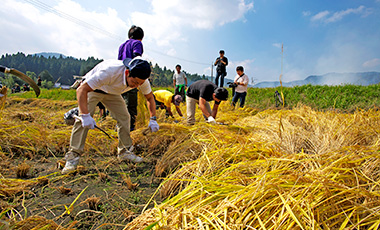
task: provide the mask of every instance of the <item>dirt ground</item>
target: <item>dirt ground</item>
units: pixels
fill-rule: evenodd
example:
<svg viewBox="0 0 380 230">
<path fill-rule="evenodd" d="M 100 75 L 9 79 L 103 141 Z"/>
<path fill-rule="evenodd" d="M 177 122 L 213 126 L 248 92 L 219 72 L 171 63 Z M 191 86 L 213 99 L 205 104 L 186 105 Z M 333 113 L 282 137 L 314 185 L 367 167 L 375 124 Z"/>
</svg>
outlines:
<svg viewBox="0 0 380 230">
<path fill-rule="evenodd" d="M 21 99 L 17 101 L 8 99 L 8 103 L 0 116 L 0 137 L 1 141 L 0 186 L 0 229 L 32 229 L 34 222 L 47 222 L 36 229 L 55 229 L 55 224 L 67 229 L 123 229 L 125 225 L 139 215 L 142 211 L 162 202 L 165 197 L 161 197 L 157 189 L 169 168 L 162 168 L 158 170 L 156 166 L 164 152 L 169 148 L 171 142 L 176 141 L 176 130 L 169 125 L 161 125 L 163 132 L 167 131 L 165 139 L 156 139 L 163 135 L 150 133 L 146 135 L 142 134 L 142 128 L 131 133 L 137 149 L 137 154 L 144 157 L 144 163 L 119 162 L 116 158 L 116 150 L 117 141 L 109 139 L 99 131 L 90 131 L 86 144 L 85 152 L 81 157 L 77 171 L 68 175 L 62 175 L 60 171 L 64 164 L 64 153 L 68 150 L 71 128 L 63 124 L 63 114 L 73 106 L 73 102 L 64 104 L 55 104 L 49 101 Z M 99 125 L 113 136 L 117 136 L 114 128 L 115 122 L 108 116 L 106 121 Z"/>
</svg>

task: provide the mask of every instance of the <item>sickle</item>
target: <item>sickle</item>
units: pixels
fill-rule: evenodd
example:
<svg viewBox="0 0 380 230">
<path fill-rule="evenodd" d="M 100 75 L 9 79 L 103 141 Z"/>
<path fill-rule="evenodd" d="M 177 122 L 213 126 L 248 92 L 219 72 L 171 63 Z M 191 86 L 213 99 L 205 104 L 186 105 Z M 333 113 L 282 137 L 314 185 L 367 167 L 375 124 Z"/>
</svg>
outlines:
<svg viewBox="0 0 380 230">
<path fill-rule="evenodd" d="M 36 83 L 29 77 L 23 73 L 13 68 L 10 68 L 0 65 L 0 72 L 13 74 L 14 75 L 18 77 L 30 85 L 33 89 L 37 97 L 40 95 L 40 89 Z"/>
</svg>

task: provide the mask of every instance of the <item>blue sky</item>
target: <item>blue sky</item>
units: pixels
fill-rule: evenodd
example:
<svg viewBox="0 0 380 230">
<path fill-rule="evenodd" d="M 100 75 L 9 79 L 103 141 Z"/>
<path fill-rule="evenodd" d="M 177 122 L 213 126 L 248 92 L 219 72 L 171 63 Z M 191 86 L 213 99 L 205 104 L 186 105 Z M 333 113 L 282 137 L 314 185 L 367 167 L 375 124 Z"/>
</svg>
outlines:
<svg viewBox="0 0 380 230">
<path fill-rule="evenodd" d="M 230 62 L 227 78 L 232 78 L 236 75 L 235 68 L 239 65 L 243 65 L 248 76 L 256 82 L 278 80 L 281 73 L 281 63 L 283 63 L 283 81 L 301 80 L 310 75 L 320 75 L 332 72 L 353 72 L 380 71 L 380 0 L 259 0 L 143 0 L 139 1 L 110 0 L 3 0 L 0 12 L 0 28 L 2 28 L 0 54 L 22 52 L 28 54 L 43 52 L 58 52 L 68 56 L 80 58 L 94 57 L 104 59 L 117 58 L 118 46 L 127 39 L 127 32 L 132 24 L 140 26 L 146 31 L 143 42 L 145 51 L 143 56 L 154 63 L 172 69 L 179 63 L 186 72 L 210 75 L 212 63 L 218 55 L 219 50 L 223 49 Z M 282 60 L 281 47 L 282 43 L 284 48 Z"/>
</svg>

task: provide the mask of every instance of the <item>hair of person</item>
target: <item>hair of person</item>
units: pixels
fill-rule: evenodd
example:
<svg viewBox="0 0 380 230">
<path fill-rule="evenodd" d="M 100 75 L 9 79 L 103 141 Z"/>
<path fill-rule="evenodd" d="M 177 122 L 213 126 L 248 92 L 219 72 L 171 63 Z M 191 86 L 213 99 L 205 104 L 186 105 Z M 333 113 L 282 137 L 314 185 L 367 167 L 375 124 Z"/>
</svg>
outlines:
<svg viewBox="0 0 380 230">
<path fill-rule="evenodd" d="M 240 71 L 239 70 L 243 72 L 244 72 L 244 68 L 241 66 L 237 66 L 236 69 L 236 71 Z"/>
<path fill-rule="evenodd" d="M 228 93 L 227 89 L 226 89 L 222 87 L 219 87 L 214 90 L 215 96 L 217 99 L 222 100 L 227 100 L 228 97 Z"/>
<path fill-rule="evenodd" d="M 144 35 L 144 32 L 142 28 L 140 27 L 138 27 L 134 25 L 133 24 L 129 30 L 128 35 L 129 40 L 130 39 L 134 39 L 138 40 L 139 39 L 143 39 Z"/>
<path fill-rule="evenodd" d="M 174 67 L 178 68 L 177 67 L 181 68 L 181 65 L 178 64 Z"/>
<path fill-rule="evenodd" d="M 220 50 L 219 52 L 220 54 L 224 54 L 226 52 L 224 50 Z"/>
</svg>

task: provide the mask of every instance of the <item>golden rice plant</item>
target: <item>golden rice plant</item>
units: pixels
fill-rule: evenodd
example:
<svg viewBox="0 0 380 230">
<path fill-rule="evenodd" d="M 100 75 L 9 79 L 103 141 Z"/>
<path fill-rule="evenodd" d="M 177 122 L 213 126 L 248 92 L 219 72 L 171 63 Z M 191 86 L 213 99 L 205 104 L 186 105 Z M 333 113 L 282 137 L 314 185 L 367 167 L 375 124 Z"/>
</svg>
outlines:
<svg viewBox="0 0 380 230">
<path fill-rule="evenodd" d="M 153 209 L 148 210 L 125 227 L 125 229 L 139 229 L 150 226 L 154 229 L 166 228 L 171 229 L 378 229 L 380 225 L 380 198 L 379 133 L 378 126 L 380 113 L 376 111 L 358 111 L 353 114 L 345 114 L 333 112 L 319 112 L 302 106 L 292 110 L 269 110 L 239 119 L 229 126 L 212 126 L 199 123 L 195 125 L 192 137 L 193 143 L 199 143 L 202 149 L 198 159 L 183 164 L 162 183 L 161 191 L 166 196 L 172 196 L 167 201 Z M 245 111 L 228 111 L 239 114 Z"/>
</svg>

